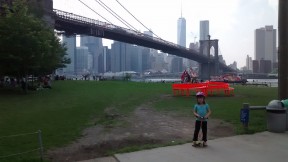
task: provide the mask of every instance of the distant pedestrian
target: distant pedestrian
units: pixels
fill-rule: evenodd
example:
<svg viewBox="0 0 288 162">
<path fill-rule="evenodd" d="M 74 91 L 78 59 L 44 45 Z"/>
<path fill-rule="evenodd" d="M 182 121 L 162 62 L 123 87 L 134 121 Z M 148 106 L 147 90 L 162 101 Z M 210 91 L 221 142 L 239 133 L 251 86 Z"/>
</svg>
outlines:
<svg viewBox="0 0 288 162">
<path fill-rule="evenodd" d="M 194 134 L 193 141 L 193 146 L 194 146 L 198 145 L 198 135 L 201 127 L 202 131 L 202 136 L 203 146 L 206 146 L 207 144 L 207 120 L 211 113 L 211 111 L 208 104 L 205 101 L 205 96 L 203 92 L 199 92 L 196 94 L 197 104 L 195 104 L 193 112 L 196 117 Z"/>
<path fill-rule="evenodd" d="M 26 80 L 27 79 L 23 78 L 21 80 L 21 87 L 25 92 L 26 90 L 27 87 L 26 86 Z"/>
<path fill-rule="evenodd" d="M 47 88 L 51 89 L 52 88 L 51 84 L 51 80 L 49 76 L 46 76 L 44 80 L 44 84 L 43 88 Z"/>
</svg>

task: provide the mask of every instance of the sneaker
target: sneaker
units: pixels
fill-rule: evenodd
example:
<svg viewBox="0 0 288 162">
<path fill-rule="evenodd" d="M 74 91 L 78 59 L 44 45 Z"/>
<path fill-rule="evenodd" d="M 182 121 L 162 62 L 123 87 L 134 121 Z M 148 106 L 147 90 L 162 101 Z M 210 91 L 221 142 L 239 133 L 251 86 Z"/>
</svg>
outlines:
<svg viewBox="0 0 288 162">
<path fill-rule="evenodd" d="M 197 141 L 193 141 L 192 144 L 192 146 L 195 146 L 193 147 L 198 146 Z"/>
<path fill-rule="evenodd" d="M 203 140 L 203 147 L 206 147 L 207 146 L 207 142 L 204 142 Z"/>
</svg>

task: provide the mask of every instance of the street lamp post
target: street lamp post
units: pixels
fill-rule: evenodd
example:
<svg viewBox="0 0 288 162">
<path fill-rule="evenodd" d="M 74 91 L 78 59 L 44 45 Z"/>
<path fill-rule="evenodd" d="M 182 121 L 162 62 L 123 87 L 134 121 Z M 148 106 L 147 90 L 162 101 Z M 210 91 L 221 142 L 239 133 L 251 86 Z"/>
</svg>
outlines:
<svg viewBox="0 0 288 162">
<path fill-rule="evenodd" d="M 278 97 L 280 100 L 288 98 L 288 73 L 287 69 L 288 61 L 288 1 L 286 0 L 279 0 L 279 4 L 278 19 L 279 44 L 278 67 Z"/>
</svg>

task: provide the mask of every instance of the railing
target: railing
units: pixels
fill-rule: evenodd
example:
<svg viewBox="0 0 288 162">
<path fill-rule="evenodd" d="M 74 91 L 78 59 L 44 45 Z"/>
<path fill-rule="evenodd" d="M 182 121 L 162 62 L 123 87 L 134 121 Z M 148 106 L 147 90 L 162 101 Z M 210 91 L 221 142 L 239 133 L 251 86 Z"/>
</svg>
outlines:
<svg viewBox="0 0 288 162">
<path fill-rule="evenodd" d="M 240 120 L 242 123 L 245 129 L 247 129 L 249 124 L 250 116 L 250 110 L 265 110 L 266 108 L 266 106 L 251 106 L 247 103 L 243 103 L 243 108 L 241 108 L 240 113 Z"/>
<path fill-rule="evenodd" d="M 168 44 L 168 45 L 186 50 L 193 51 L 198 54 L 200 54 L 194 50 L 176 44 L 168 41 L 164 40 L 161 38 L 154 37 L 140 32 L 138 31 L 133 30 L 118 26 L 108 23 L 93 19 L 85 17 L 71 13 L 55 9 L 54 10 L 54 14 L 59 18 L 85 24 L 88 24 L 92 26 L 98 26 L 111 30 L 118 30 L 121 32 L 125 31 L 126 33 L 131 34 L 137 37 L 145 38 L 151 40 L 151 39 L 160 43 Z"/>
<path fill-rule="evenodd" d="M 112 24 L 89 18 L 78 15 L 71 13 L 55 9 L 53 9 L 53 14 L 57 17 L 66 20 L 68 20 L 83 24 L 85 24 L 93 26 L 98 26 L 109 30 L 121 32 L 125 32 L 139 38 L 149 40 L 153 40 L 153 41 L 167 45 L 171 46 L 169 47 L 174 47 L 191 52 L 192 52 L 203 58 L 208 60 L 209 58 L 208 56 L 200 55 L 200 53 L 195 50 L 187 48 L 177 44 L 164 40 L 161 38 L 151 36 L 137 31 L 122 27 Z M 224 64 L 219 62 L 219 64 L 221 64 L 227 67 L 232 71 L 234 71 L 233 69 Z M 215 57 L 213 57 L 209 59 L 213 59 Z"/>
<path fill-rule="evenodd" d="M 11 157 L 13 157 L 22 155 L 34 152 L 39 151 L 40 159 L 42 162 L 43 160 L 43 156 L 44 152 L 43 150 L 42 135 L 41 130 L 39 130 L 36 132 L 29 133 L 17 134 L 13 135 L 5 136 L 0 137 L 0 141 L 8 138 L 16 138 L 21 136 L 25 136 L 34 135 L 38 134 L 38 141 L 39 147 L 37 148 L 35 148 L 23 151 L 22 152 L 12 153 L 8 155 L 0 155 L 0 162 L 2 158 L 3 159 L 13 158 Z"/>
</svg>

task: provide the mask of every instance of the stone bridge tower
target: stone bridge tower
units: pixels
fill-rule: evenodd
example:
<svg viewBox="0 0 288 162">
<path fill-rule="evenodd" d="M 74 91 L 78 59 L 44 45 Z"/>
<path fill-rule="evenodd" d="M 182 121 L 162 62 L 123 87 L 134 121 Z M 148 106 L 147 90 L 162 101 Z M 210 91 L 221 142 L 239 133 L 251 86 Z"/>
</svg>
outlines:
<svg viewBox="0 0 288 162">
<path fill-rule="evenodd" d="M 44 15 L 43 16 L 44 21 L 51 27 L 54 28 L 55 20 L 54 21 L 53 6 L 53 0 L 42 0 L 37 3 L 41 3 L 41 5 L 43 8 Z"/>
<path fill-rule="evenodd" d="M 200 65 L 200 75 L 199 75 L 201 79 L 210 79 L 210 75 L 211 76 L 219 75 L 219 67 L 218 44 L 219 39 L 210 40 L 210 39 L 208 40 L 200 40 L 200 54 L 204 55 L 204 49 L 207 49 L 208 52 L 206 53 L 209 58 L 208 62 L 202 63 Z M 212 46 L 214 49 L 214 57 L 212 56 L 210 56 L 210 50 Z"/>
</svg>

